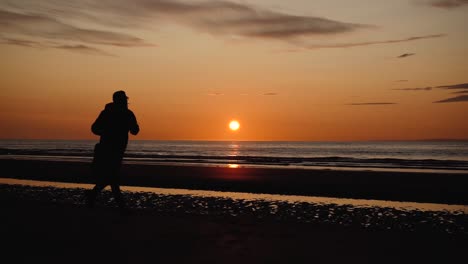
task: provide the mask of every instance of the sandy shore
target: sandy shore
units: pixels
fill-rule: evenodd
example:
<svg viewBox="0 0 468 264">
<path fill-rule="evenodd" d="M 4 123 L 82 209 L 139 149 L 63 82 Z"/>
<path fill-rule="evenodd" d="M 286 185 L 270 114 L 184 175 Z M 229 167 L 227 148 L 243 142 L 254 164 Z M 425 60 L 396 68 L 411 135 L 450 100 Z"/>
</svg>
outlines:
<svg viewBox="0 0 468 264">
<path fill-rule="evenodd" d="M 386 207 L 365 207 L 342 204 L 272 201 L 226 197 L 203 197 L 165 193 L 124 192 L 132 214 L 123 214 L 116 209 L 109 190 L 102 194 L 96 208 L 88 210 L 83 203 L 84 188 L 43 187 L 10 184 L 16 179 L 73 183 L 93 183 L 89 163 L 64 161 L 12 160 L 0 159 L 2 170 L 0 189 L 0 203 L 2 210 L 0 234 L 3 241 L 2 257 L 16 263 L 42 262 L 47 263 L 319 263 L 453 263 L 465 258 L 468 241 L 468 218 L 465 212 L 405 210 Z M 146 186 L 261 193 L 296 194 L 337 197 L 365 198 L 407 201 L 443 202 L 457 204 L 466 204 L 467 175 L 346 171 L 238 168 L 124 164 L 124 186 Z"/>
<path fill-rule="evenodd" d="M 16 263 L 42 262 L 51 263 L 455 263 L 465 258 L 468 239 L 467 234 L 447 234 L 436 228 L 426 228 L 411 230 L 394 228 L 390 230 L 383 228 L 364 228 L 358 225 L 343 225 L 326 221 L 304 222 L 285 217 L 269 217 L 267 212 L 260 211 L 255 214 L 232 212 L 231 208 L 242 208 L 247 205 L 226 199 L 209 201 L 180 196 L 158 195 L 153 206 L 135 206 L 142 201 L 153 200 L 145 193 L 126 193 L 132 205 L 131 214 L 122 214 L 110 203 L 100 203 L 95 209 L 89 209 L 80 204 L 82 190 L 10 185 L 2 184 L 0 188 L 0 202 L 2 210 L 0 234 L 4 243 L 2 257 Z M 301 211 L 321 212 L 324 207 L 327 214 L 347 215 L 326 204 L 321 207 L 302 207 Z M 363 211 L 369 218 L 379 222 L 378 214 L 384 211 Z M 425 214 L 419 212 L 414 216 L 417 221 L 426 222 Z M 204 215 L 197 206 L 205 208 L 216 207 Z M 110 193 L 104 192 L 104 200 L 110 200 Z M 463 225 L 467 219 L 465 215 L 460 217 Z M 348 214 L 359 220 L 359 214 Z"/>
<path fill-rule="evenodd" d="M 238 168 L 216 167 L 161 165 L 135 164 L 124 164 L 123 169 L 124 178 L 123 185 L 169 188 L 180 188 L 202 190 L 217 190 L 224 191 L 303 195 L 400 201 L 408 201 L 453 204 L 468 204 L 468 197 L 466 187 L 468 183 L 468 175 L 462 174 L 360 171 L 324 170 L 287 169 L 275 168 Z M 83 162 L 0 159 L 0 164 L 2 171 L 0 177 L 9 178 L 81 183 L 92 183 L 93 179 L 91 175 L 90 164 Z"/>
</svg>

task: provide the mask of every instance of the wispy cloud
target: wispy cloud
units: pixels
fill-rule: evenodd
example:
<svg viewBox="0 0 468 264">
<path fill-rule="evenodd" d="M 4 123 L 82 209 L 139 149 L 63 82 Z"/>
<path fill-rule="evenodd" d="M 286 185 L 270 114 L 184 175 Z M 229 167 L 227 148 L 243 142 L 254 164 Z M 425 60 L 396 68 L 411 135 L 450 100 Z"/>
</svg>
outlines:
<svg viewBox="0 0 468 264">
<path fill-rule="evenodd" d="M 458 96 L 442 100 L 434 102 L 435 103 L 447 103 L 464 102 L 468 102 L 468 95 L 461 95 L 459 96 Z"/>
<path fill-rule="evenodd" d="M 361 46 L 365 46 L 381 44 L 392 44 L 405 42 L 409 42 L 413 41 L 426 39 L 439 38 L 447 36 L 446 34 L 435 34 L 431 35 L 416 36 L 400 39 L 389 40 L 379 41 L 371 41 L 365 42 L 347 43 L 330 44 L 320 45 L 309 45 L 308 47 L 309 49 L 328 48 L 347 48 Z"/>
<path fill-rule="evenodd" d="M 133 0 L 63 1 L 45 0 L 40 2 L 20 0 L 16 1 L 6 1 L 6 4 L 0 4 L 0 30 L 4 33 L 21 34 L 29 36 L 80 41 L 88 43 L 112 45 L 129 47 L 149 45 L 141 39 L 128 34 L 109 31 L 82 28 L 64 22 L 68 16 L 78 20 L 83 20 L 107 26 L 121 25 L 123 21 L 131 21 L 127 26 L 140 26 L 144 24 L 151 24 L 151 21 L 179 23 L 211 34 L 284 40 L 317 35 L 332 35 L 350 32 L 369 27 L 368 25 L 339 21 L 321 17 L 292 15 L 268 10 L 244 4 L 225 1 L 209 1 L 203 2 L 156 0 Z M 13 9 L 17 11 L 7 11 Z"/>
<path fill-rule="evenodd" d="M 45 43 L 29 40 L 18 39 L 6 38 L 0 38 L 0 44 L 12 45 L 28 47 L 33 48 L 44 48 L 59 49 L 77 52 L 87 54 L 93 55 L 116 56 L 112 54 L 96 48 L 81 44 L 77 45 L 58 45 L 51 42 L 43 42 Z"/>
<path fill-rule="evenodd" d="M 437 88 L 448 89 L 468 89 L 468 83 L 463 83 L 461 84 L 449 85 L 437 86 Z"/>
<path fill-rule="evenodd" d="M 463 91 L 459 91 L 452 93 L 454 94 L 459 94 L 468 93 L 468 83 L 460 83 L 462 84 L 449 85 L 445 85 L 433 87 L 415 88 L 396 88 L 391 90 L 408 91 L 430 91 L 435 88 L 445 89 L 452 90 L 457 90 L 459 89 Z M 468 101 L 468 95 L 463 95 L 455 97 L 454 97 L 434 102 L 435 103 L 444 103 L 459 102 Z"/>
<path fill-rule="evenodd" d="M 9 38 L 4 38 L 0 36 L 0 44 L 15 45 L 19 46 L 32 47 L 43 47 L 45 46 L 40 43 L 35 41 L 21 39 Z"/>
<path fill-rule="evenodd" d="M 61 45 L 59 46 L 55 46 L 52 48 L 67 50 L 71 51 L 76 52 L 93 55 L 99 55 L 112 56 L 116 56 L 96 48 L 84 45 Z"/>
<path fill-rule="evenodd" d="M 71 0 L 67 1 L 47 0 L 38 1 L 22 0 L 6 1 L 0 4 L 0 30 L 9 34 L 15 34 L 19 33 L 25 36 L 80 42 L 75 44 L 99 44 L 126 47 L 140 47 L 149 45 L 145 40 L 123 32 L 123 29 L 150 29 L 155 26 L 161 26 L 167 23 L 179 24 L 199 31 L 218 36 L 264 39 L 283 41 L 303 49 L 332 48 L 345 48 L 381 44 L 388 44 L 443 37 L 443 34 L 417 36 L 401 39 L 377 41 L 366 41 L 351 43 L 314 44 L 313 41 L 324 41 L 323 37 L 318 40 L 317 36 L 333 36 L 376 27 L 372 25 L 343 21 L 317 16 L 303 16 L 274 11 L 243 3 L 225 1 L 147 0 Z M 89 29 L 90 24 L 100 25 Z M 112 30 L 103 30 L 108 27 Z"/>
<path fill-rule="evenodd" d="M 432 0 L 432 1 L 428 3 L 432 6 L 440 8 L 447 8 L 445 9 L 460 7 L 466 5 L 468 5 L 468 0 Z"/>
<path fill-rule="evenodd" d="M 262 95 L 269 96 L 274 96 L 278 95 L 278 93 L 268 92 L 270 93 L 265 93 Z"/>
<path fill-rule="evenodd" d="M 126 34 L 102 30 L 86 29 L 68 24 L 47 16 L 35 14 L 24 14 L 2 10 L 0 10 L 0 31 L 4 34 L 19 34 L 26 37 L 35 37 L 47 39 L 74 41 L 78 41 L 87 43 L 108 45 L 128 47 L 133 46 L 149 46 L 142 39 Z"/>
<path fill-rule="evenodd" d="M 451 94 L 459 94 L 468 93 L 468 90 L 465 90 L 461 91 L 454 92 Z"/>
<path fill-rule="evenodd" d="M 216 34 L 236 35 L 240 36 L 279 39 L 286 39 L 314 35 L 320 35 L 337 34 L 355 31 L 356 30 L 369 27 L 368 25 L 339 21 L 321 17 L 292 15 L 284 13 L 272 11 L 241 3 L 237 3 L 225 1 L 214 1 L 196 2 L 186 1 L 156 0 L 152 1 L 142 0 L 122 1 L 124 0 L 107 1 L 102 5 L 103 9 L 111 7 L 112 11 L 124 16 L 131 17 L 157 17 L 163 20 L 179 23 L 204 31 Z"/>
<path fill-rule="evenodd" d="M 415 55 L 415 53 L 405 53 L 403 54 L 396 57 L 398 58 L 404 58 Z"/>
<path fill-rule="evenodd" d="M 96 48 L 81 44 L 75 45 L 59 45 L 53 42 L 40 42 L 28 40 L 8 38 L 0 38 L 0 44 L 14 45 L 21 46 L 36 48 L 46 48 L 59 49 L 71 51 L 81 53 L 92 55 L 115 56 L 115 55 Z"/>
<path fill-rule="evenodd" d="M 368 102 L 364 103 L 353 103 L 347 104 L 345 105 L 358 106 L 365 106 L 382 105 L 394 105 L 397 103 L 389 102 Z"/>
<path fill-rule="evenodd" d="M 397 80 L 394 82 L 407 82 L 410 80 L 401 79 L 403 80 Z"/>
<path fill-rule="evenodd" d="M 393 90 L 408 91 L 428 91 L 432 90 L 432 87 L 427 87 L 423 88 L 401 88 L 391 89 Z"/>
</svg>

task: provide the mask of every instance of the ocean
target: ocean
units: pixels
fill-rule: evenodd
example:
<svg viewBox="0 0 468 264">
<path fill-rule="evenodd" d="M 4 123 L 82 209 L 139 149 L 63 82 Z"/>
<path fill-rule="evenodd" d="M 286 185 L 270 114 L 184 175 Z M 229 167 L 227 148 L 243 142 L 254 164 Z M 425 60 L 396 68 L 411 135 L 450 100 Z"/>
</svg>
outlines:
<svg viewBox="0 0 468 264">
<path fill-rule="evenodd" d="M 468 173 L 468 141 L 392 141 L 358 142 L 269 142 L 247 141 L 169 141 L 131 140 L 126 151 L 125 162 L 133 162 L 153 164 L 197 164 L 202 166 L 263 167 L 274 167 L 316 169 L 351 169 L 412 171 L 435 172 L 442 171 L 456 173 Z M 96 140 L 0 140 L 0 158 L 46 159 L 91 160 Z"/>
</svg>

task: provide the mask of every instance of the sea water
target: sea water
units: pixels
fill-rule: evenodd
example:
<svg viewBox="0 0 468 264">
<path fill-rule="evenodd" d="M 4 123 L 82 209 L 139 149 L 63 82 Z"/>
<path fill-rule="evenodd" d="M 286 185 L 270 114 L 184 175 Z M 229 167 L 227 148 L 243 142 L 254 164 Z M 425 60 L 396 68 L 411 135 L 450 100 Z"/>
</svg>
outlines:
<svg viewBox="0 0 468 264">
<path fill-rule="evenodd" d="M 362 142 L 291 142 L 237 141 L 172 141 L 130 140 L 125 156 L 125 162 L 187 164 L 195 164 L 211 166 L 245 166 L 297 168 L 312 169 L 316 168 L 390 170 L 446 171 L 468 173 L 468 141 L 384 141 Z M 82 159 L 87 160 L 92 158 L 93 150 L 96 140 L 0 140 L 0 158 Z"/>
</svg>

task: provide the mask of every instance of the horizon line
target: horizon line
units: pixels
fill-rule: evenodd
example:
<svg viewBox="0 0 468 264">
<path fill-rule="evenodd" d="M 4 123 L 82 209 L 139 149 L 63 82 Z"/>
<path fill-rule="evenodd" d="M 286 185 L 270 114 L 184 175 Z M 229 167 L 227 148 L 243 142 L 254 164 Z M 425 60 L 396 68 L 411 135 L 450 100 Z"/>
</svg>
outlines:
<svg viewBox="0 0 468 264">
<path fill-rule="evenodd" d="M 427 139 L 379 139 L 357 140 L 240 140 L 230 139 L 220 140 L 198 139 L 129 139 L 129 142 L 134 141 L 177 141 L 196 142 L 194 141 L 203 142 L 410 142 L 433 141 L 468 141 L 468 138 L 431 138 Z M 99 141 L 99 139 L 83 139 L 74 138 L 76 139 L 56 138 L 0 138 L 0 141 L 19 141 L 24 140 L 26 141 L 31 140 L 56 141 Z"/>
</svg>

